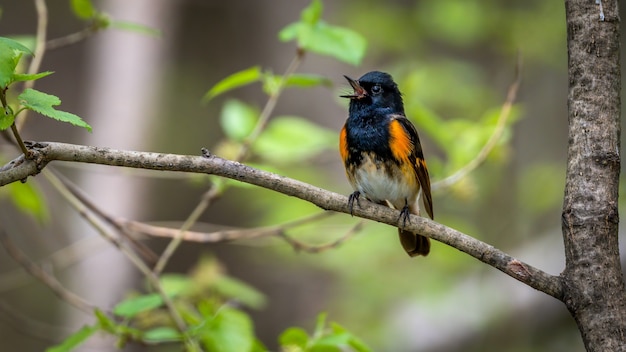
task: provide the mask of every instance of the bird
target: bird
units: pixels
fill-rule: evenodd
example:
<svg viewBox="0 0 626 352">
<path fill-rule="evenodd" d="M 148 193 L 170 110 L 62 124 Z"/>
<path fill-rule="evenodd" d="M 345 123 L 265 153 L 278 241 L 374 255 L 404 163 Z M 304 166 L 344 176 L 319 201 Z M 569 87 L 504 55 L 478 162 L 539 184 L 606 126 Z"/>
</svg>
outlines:
<svg viewBox="0 0 626 352">
<path fill-rule="evenodd" d="M 353 90 L 352 94 L 340 96 L 349 99 L 349 109 L 346 121 L 340 132 L 339 147 L 348 180 L 354 191 L 349 197 L 349 208 L 352 215 L 355 201 L 359 205 L 359 197 L 363 196 L 370 201 L 400 210 L 399 220 L 403 223 L 398 229 L 400 243 L 410 257 L 429 255 L 430 249 L 430 240 L 426 237 L 403 229 L 410 214 L 421 215 L 418 200 L 420 193 L 426 211 L 430 218 L 434 220 L 429 173 L 417 130 L 405 114 L 402 94 L 390 73 L 373 71 L 365 74 L 356 80 L 344 75 Z"/>
</svg>

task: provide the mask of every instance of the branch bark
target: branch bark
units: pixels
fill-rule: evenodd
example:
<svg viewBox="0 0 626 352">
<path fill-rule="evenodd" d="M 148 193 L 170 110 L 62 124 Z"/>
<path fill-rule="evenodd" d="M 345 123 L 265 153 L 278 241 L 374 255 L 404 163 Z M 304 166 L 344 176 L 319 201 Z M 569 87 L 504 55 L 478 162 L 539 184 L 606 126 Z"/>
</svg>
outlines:
<svg viewBox="0 0 626 352">
<path fill-rule="evenodd" d="M 566 259 L 566 267 L 562 275 L 564 286 L 564 301 L 577 323 L 588 351 L 626 351 L 626 294 L 620 263 L 618 240 L 618 192 L 620 165 L 620 107 L 619 20 L 617 0 L 604 0 L 600 3 L 584 0 L 565 0 L 567 18 L 569 93 L 568 99 L 569 137 L 567 175 L 562 218 L 562 226 Z"/>
<path fill-rule="evenodd" d="M 346 196 L 331 192 L 302 182 L 211 155 L 195 156 L 118 150 L 97 147 L 48 142 L 34 143 L 28 143 L 33 157 L 30 161 L 21 156 L 0 169 L 0 186 L 35 175 L 51 161 L 63 161 L 89 163 L 137 168 L 213 174 L 266 188 L 313 203 L 323 209 L 349 214 L 348 200 Z M 445 243 L 490 265 L 510 276 L 538 290 L 560 299 L 563 293 L 561 279 L 520 261 L 488 244 L 446 226 L 418 216 L 411 216 L 406 229 Z M 356 216 L 395 226 L 399 225 L 398 211 L 362 200 L 352 213 Z"/>
</svg>

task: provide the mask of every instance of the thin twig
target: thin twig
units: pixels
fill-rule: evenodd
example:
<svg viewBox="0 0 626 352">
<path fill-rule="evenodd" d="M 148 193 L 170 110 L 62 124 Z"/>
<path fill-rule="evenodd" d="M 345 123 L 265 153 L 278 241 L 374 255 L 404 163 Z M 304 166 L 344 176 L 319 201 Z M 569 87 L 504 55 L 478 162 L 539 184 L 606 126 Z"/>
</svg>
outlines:
<svg viewBox="0 0 626 352">
<path fill-rule="evenodd" d="M 310 202 L 323 209 L 349 214 L 350 210 L 346 196 L 334 193 L 309 184 L 248 166 L 240 163 L 205 154 L 203 157 L 183 155 L 129 151 L 52 142 L 29 142 L 30 152 L 36 154 L 34 160 L 26 160 L 22 157 L 12 162 L 14 166 L 0 173 L 0 186 L 23 179 L 31 175 L 35 175 L 51 161 L 56 160 L 89 163 L 137 168 L 188 172 L 210 174 L 252 184 Z M 405 226 L 406 230 L 440 241 L 468 254 L 481 261 L 534 288 L 559 299 L 563 299 L 563 284 L 559 278 L 518 260 L 486 243 L 453 229 L 433 221 L 417 216 L 411 215 Z M 373 220 L 398 227 L 398 211 L 393 209 L 368 202 L 362 202 L 359 206 L 353 209 L 354 216 Z"/>
<path fill-rule="evenodd" d="M 58 326 L 36 320 L 27 316 L 10 304 L 0 300 L 0 319 L 4 320 L 5 324 L 11 327 L 17 331 L 23 334 L 43 341 L 57 343 L 60 341 L 60 336 L 68 336 L 75 331 L 72 329 Z"/>
<path fill-rule="evenodd" d="M 37 15 L 37 21 L 36 44 L 33 57 L 30 63 L 27 73 L 30 74 L 34 74 L 38 73 L 40 67 L 46 51 L 46 43 L 48 19 L 48 9 L 45 0 L 35 0 L 35 4 Z M 14 123 L 18 131 L 21 130 L 27 119 L 29 111 L 28 108 L 21 113 L 19 121 L 16 119 Z M 25 81 L 24 88 L 25 89 L 33 88 L 35 84 L 34 80 Z"/>
<path fill-rule="evenodd" d="M 78 43 L 90 37 L 98 32 L 98 28 L 92 25 L 77 32 L 61 37 L 49 40 L 46 43 L 46 47 L 48 51 L 58 49 L 67 46 L 73 45 Z"/>
<path fill-rule="evenodd" d="M 45 267 L 53 266 L 56 270 L 60 270 L 76 263 L 93 254 L 95 250 L 101 249 L 105 243 L 100 238 L 90 236 L 74 242 L 45 258 L 40 259 L 38 265 Z M 17 269 L 9 272 L 3 272 L 0 276 L 0 293 L 15 289 L 25 285 L 30 282 L 30 276 L 21 269 Z"/>
<path fill-rule="evenodd" d="M 204 194 L 202 200 L 194 209 L 185 221 L 179 230 L 177 236 L 172 239 L 161 255 L 153 270 L 154 274 L 158 276 L 163 271 L 169 260 L 183 241 L 184 233 L 188 231 L 196 222 L 213 201 L 217 199 L 220 195 L 217 187 L 212 187 L 208 192 Z"/>
<path fill-rule="evenodd" d="M 278 225 L 265 227 L 246 229 L 238 229 L 224 230 L 206 233 L 194 231 L 185 231 L 182 237 L 184 241 L 203 243 L 213 243 L 273 236 L 278 235 L 285 230 L 323 219 L 337 213 L 331 212 L 320 212 L 290 222 Z M 179 229 L 157 226 L 135 221 L 130 221 L 122 219 L 114 219 L 119 225 L 134 233 L 138 233 L 154 237 L 175 238 L 179 233 Z"/>
<path fill-rule="evenodd" d="M 87 195 L 74 184 L 61 174 L 55 172 L 55 175 L 66 189 L 69 192 L 81 202 L 84 206 L 116 229 L 121 236 L 119 237 L 127 239 L 137 252 L 148 264 L 155 264 L 159 257 L 148 247 L 142 243 L 135 240 L 118 221 L 99 207 L 87 197 Z M 84 212 L 79 212 L 80 216 L 84 216 Z"/>
<path fill-rule="evenodd" d="M 475 158 L 453 174 L 443 179 L 433 183 L 431 187 L 434 190 L 440 190 L 451 186 L 458 182 L 469 174 L 484 162 L 488 156 L 500 140 L 504 133 L 507 122 L 511 112 L 512 106 L 516 98 L 518 89 L 521 82 L 521 76 L 522 62 L 521 55 L 518 55 L 518 60 L 516 65 L 515 78 L 514 82 L 509 86 L 504 104 L 502 105 L 495 129 L 488 140 Z"/>
<path fill-rule="evenodd" d="M 275 93 L 270 96 L 260 115 L 258 122 L 253 130 L 244 142 L 235 160 L 240 162 L 246 160 L 253 144 L 265 129 L 280 97 L 285 87 L 285 84 L 288 78 L 295 72 L 302 62 L 304 58 L 305 52 L 302 48 L 298 48 L 294 57 L 282 76 Z"/>
<path fill-rule="evenodd" d="M 286 80 L 295 72 L 301 63 L 304 57 L 305 51 L 298 48 L 295 56 L 282 76 L 277 89 L 268 99 L 261 113 L 258 121 L 254 129 L 242 145 L 235 161 L 244 161 L 250 151 L 253 144 L 265 128 L 284 89 Z M 223 192 L 223 187 L 217 187 L 213 186 L 207 191 L 180 228 L 179 235 L 173 238 L 164 251 L 155 266 L 154 271 L 157 275 L 163 271 L 168 262 L 182 242 L 183 234 L 192 227 L 211 204 L 220 197 Z"/>
<path fill-rule="evenodd" d="M 88 221 L 93 228 L 101 234 L 101 236 L 110 242 L 120 250 L 131 262 L 138 270 L 144 274 L 152 286 L 159 294 L 163 300 L 168 310 L 170 315 L 178 330 L 182 333 L 186 332 L 187 327 L 181 316 L 174 306 L 172 301 L 169 296 L 165 293 L 157 275 L 154 274 L 150 269 L 124 242 L 120 241 L 103 226 L 98 220 L 85 206 L 82 202 L 66 189 L 61 181 L 57 176 L 50 172 L 45 172 L 44 174 L 48 180 L 75 210 L 79 213 L 84 215 L 83 217 Z"/>
<path fill-rule="evenodd" d="M 50 288 L 57 297 L 85 313 L 91 315 L 96 307 L 93 305 L 88 303 L 83 299 L 77 295 L 67 290 L 59 281 L 28 258 L 10 239 L 4 231 L 0 231 L 0 242 L 8 254 L 31 275 L 39 280 L 44 284 Z"/>
<path fill-rule="evenodd" d="M 295 251 L 303 251 L 309 253 L 319 253 L 327 250 L 336 248 L 352 237 L 359 232 L 362 228 L 364 224 L 364 220 L 361 220 L 353 226 L 342 236 L 336 240 L 332 242 L 326 244 L 314 246 L 315 245 L 310 245 L 292 238 L 285 233 L 285 231 L 280 231 L 277 235 L 291 245 Z"/>
</svg>

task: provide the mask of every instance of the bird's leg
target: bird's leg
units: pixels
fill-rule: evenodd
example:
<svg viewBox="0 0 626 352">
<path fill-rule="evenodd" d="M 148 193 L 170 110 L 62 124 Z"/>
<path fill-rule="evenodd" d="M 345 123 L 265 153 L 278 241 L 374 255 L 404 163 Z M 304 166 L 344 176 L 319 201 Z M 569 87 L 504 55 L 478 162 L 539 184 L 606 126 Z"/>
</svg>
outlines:
<svg viewBox="0 0 626 352">
<path fill-rule="evenodd" d="M 403 230 L 406 226 L 406 222 L 409 221 L 410 224 L 410 217 L 409 219 L 410 213 L 410 209 L 407 201 L 405 199 L 405 206 L 401 209 L 399 218 L 398 219 L 399 222 L 402 218 L 402 224 Z"/>
<path fill-rule="evenodd" d="M 360 191 L 356 191 L 349 195 L 349 201 L 348 203 L 350 211 L 351 216 L 353 216 L 353 209 L 354 203 L 356 200 L 357 205 L 360 207 L 359 199 L 360 195 Z"/>
</svg>

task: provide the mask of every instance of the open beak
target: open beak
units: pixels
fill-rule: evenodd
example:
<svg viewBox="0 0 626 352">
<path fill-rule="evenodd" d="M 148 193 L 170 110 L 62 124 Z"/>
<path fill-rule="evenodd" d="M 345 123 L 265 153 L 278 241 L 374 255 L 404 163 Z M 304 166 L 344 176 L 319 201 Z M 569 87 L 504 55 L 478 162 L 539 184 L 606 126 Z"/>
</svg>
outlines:
<svg viewBox="0 0 626 352">
<path fill-rule="evenodd" d="M 344 76 L 348 81 L 351 86 L 354 90 L 354 93 L 350 95 L 341 95 L 340 97 L 352 99 L 360 99 L 366 96 L 368 94 L 367 93 L 364 88 L 360 86 L 359 82 L 349 77 L 344 75 Z"/>
</svg>

